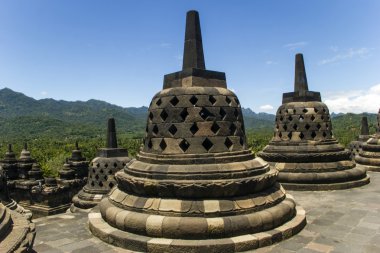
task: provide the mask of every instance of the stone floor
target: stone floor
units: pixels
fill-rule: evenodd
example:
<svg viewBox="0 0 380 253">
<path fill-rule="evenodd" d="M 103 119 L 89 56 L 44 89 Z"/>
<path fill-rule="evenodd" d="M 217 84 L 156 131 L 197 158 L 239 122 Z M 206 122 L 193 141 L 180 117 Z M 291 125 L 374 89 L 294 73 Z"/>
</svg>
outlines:
<svg viewBox="0 0 380 253">
<path fill-rule="evenodd" d="M 364 187 L 346 190 L 325 192 L 302 192 L 288 191 L 306 211 L 308 223 L 304 230 L 294 237 L 275 245 L 259 249 L 253 252 L 277 252 L 286 253 L 297 252 L 301 253 L 336 252 L 345 253 L 358 252 L 380 252 L 380 173 L 369 172 L 372 182 Z M 102 252 L 106 253 L 117 252 L 130 252 L 107 244 L 92 236 L 87 227 L 87 214 L 82 213 L 76 214 L 67 213 L 33 220 L 37 226 L 37 235 L 34 248 L 36 252 L 43 253 L 68 252 L 93 253 Z"/>
</svg>

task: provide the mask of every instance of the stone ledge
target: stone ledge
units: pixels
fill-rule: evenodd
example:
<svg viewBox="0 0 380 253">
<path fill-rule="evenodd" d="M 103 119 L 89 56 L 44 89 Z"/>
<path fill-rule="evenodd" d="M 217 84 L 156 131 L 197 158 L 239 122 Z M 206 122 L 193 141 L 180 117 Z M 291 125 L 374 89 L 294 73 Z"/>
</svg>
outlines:
<svg viewBox="0 0 380 253">
<path fill-rule="evenodd" d="M 202 252 L 238 252 L 245 251 L 273 244 L 286 239 L 298 233 L 306 224 L 306 218 L 304 208 L 297 206 L 296 208 L 297 214 L 293 219 L 275 229 L 259 233 L 245 235 L 220 239 L 194 240 L 185 240 L 162 238 L 153 238 L 134 234 L 118 230 L 107 223 L 101 218 L 100 213 L 89 213 L 89 227 L 91 232 L 102 240 L 108 243 L 131 250 L 150 252 L 177 252 L 181 251 Z"/>
</svg>

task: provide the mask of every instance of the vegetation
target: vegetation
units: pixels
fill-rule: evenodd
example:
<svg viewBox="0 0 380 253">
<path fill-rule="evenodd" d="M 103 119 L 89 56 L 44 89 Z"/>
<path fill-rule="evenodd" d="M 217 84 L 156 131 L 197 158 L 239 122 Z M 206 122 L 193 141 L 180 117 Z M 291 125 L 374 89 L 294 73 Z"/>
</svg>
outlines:
<svg viewBox="0 0 380 253">
<path fill-rule="evenodd" d="M 14 152 L 19 156 L 24 142 L 27 142 L 32 155 L 40 164 L 45 176 L 56 176 L 59 169 L 63 166 L 65 159 L 71 155 L 75 141 L 78 141 L 84 156 L 88 159 L 94 159 L 98 148 L 104 147 L 105 141 L 106 121 L 108 117 L 115 117 L 117 127 L 119 147 L 127 148 L 131 157 L 135 156 L 141 146 L 144 135 L 147 111 L 147 107 L 133 108 L 124 108 L 101 101 L 91 100 L 84 102 L 76 102 L 58 101 L 51 99 L 36 100 L 8 89 L 1 89 L 0 94 L 0 158 L 4 156 L 8 143 L 14 144 Z M 261 151 L 273 136 L 274 115 L 263 113 L 256 114 L 252 110 L 243 108 L 243 113 L 249 147 L 255 152 Z M 360 131 L 361 114 L 341 114 L 332 118 L 334 135 L 342 144 L 346 146 L 359 135 Z M 372 134 L 375 130 L 376 120 L 376 114 L 367 114 Z"/>
</svg>

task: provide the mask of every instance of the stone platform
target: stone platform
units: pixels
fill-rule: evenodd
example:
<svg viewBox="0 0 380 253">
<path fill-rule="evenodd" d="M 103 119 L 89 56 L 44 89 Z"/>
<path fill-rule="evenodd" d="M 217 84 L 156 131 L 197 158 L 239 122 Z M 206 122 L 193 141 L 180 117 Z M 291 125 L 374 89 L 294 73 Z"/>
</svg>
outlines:
<svg viewBox="0 0 380 253">
<path fill-rule="evenodd" d="M 363 187 L 337 191 L 319 192 L 311 192 L 287 191 L 295 198 L 297 203 L 305 209 L 308 223 L 300 233 L 291 238 L 269 247 L 261 248 L 251 252 L 276 252 L 287 253 L 296 252 L 303 253 L 307 252 L 311 253 L 326 252 L 332 253 L 361 252 L 380 252 L 380 190 L 377 186 L 380 182 L 380 173 L 369 172 L 372 183 Z M 88 213 L 67 213 L 35 219 L 37 234 L 34 246 L 35 251 L 41 253 L 53 253 L 70 252 L 93 253 L 102 252 L 106 253 L 121 252 L 131 252 L 105 243 L 91 234 L 88 228 Z"/>
</svg>

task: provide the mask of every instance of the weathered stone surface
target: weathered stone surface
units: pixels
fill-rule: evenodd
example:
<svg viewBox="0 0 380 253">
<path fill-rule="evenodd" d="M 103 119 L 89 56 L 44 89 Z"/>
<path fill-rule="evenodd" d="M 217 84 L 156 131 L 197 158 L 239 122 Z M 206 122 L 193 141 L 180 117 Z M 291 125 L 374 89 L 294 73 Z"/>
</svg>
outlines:
<svg viewBox="0 0 380 253">
<path fill-rule="evenodd" d="M 362 129 L 362 135 L 359 136 L 359 140 L 362 136 L 361 148 L 355 156 L 355 161 L 365 167 L 367 170 L 380 172 L 380 127 L 379 129 L 380 123 L 380 110 L 379 110 L 377 118 L 378 123 L 377 124 L 378 128 L 375 134 L 371 136 L 368 135 L 368 125 Z M 367 136 L 369 138 L 363 138 Z"/>
<path fill-rule="evenodd" d="M 14 201 L 9 198 L 8 193 L 7 184 L 6 173 L 4 169 L 0 167 L 0 252 L 8 253 L 15 252 L 28 252 L 32 248 L 35 236 L 35 225 L 30 222 L 31 217 L 30 213 L 21 207 L 17 205 Z"/>
<path fill-rule="evenodd" d="M 260 158 L 255 158 L 247 147 L 243 118 L 240 103 L 235 94 L 226 87 L 224 73 L 205 70 L 198 13 L 190 10 L 187 15 L 186 36 L 183 71 L 164 76 L 164 88 L 153 97 L 149 110 L 144 144 L 136 158 L 126 165 L 124 169 L 115 174 L 118 185 L 99 203 L 99 213 L 90 213 L 89 218 L 92 233 L 108 243 L 139 251 L 158 252 L 231 252 L 252 249 L 277 242 L 289 236 L 276 229 L 286 224 L 295 233 L 306 224 L 305 215 L 277 182 L 278 172 Z M 254 236 L 264 231 L 268 232 L 265 241 Z"/>
<path fill-rule="evenodd" d="M 120 170 L 130 161 L 127 150 L 123 148 L 118 148 L 116 135 L 115 120 L 111 117 L 108 121 L 106 148 L 98 149 L 98 156 L 91 161 L 88 173 L 87 183 L 79 193 L 72 198 L 73 203 L 70 209 L 72 212 L 79 211 L 82 209 L 86 209 L 91 208 L 98 204 L 105 194 L 107 194 L 117 183 L 114 176 L 116 172 Z"/>
<path fill-rule="evenodd" d="M 296 54 L 295 81 L 295 91 L 283 94 L 283 103 L 277 111 L 275 123 L 274 136 L 270 142 L 258 156 L 262 158 L 274 166 L 279 172 L 278 180 L 283 184 L 286 189 L 303 190 L 326 190 L 343 189 L 360 186 L 369 183 L 369 178 L 363 168 L 359 168 L 355 166 L 355 162 L 351 160 L 349 151 L 344 149 L 333 136 L 332 127 L 329 111 L 326 105 L 322 103 L 319 92 L 312 92 L 308 91 L 308 87 L 305 69 L 302 54 Z"/>
<path fill-rule="evenodd" d="M 351 142 L 349 146 L 351 153 L 351 157 L 354 161 L 355 157 L 356 156 L 357 156 L 362 149 L 362 145 L 371 137 L 369 133 L 368 121 L 366 116 L 363 116 L 361 122 L 361 132 L 357 139 Z"/>
</svg>

